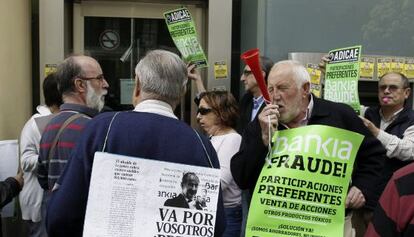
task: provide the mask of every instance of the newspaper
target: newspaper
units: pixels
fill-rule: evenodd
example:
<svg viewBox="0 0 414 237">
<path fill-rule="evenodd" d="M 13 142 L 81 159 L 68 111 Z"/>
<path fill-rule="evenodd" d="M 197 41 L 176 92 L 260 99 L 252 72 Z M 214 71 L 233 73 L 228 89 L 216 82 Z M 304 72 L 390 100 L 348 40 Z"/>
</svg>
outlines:
<svg viewBox="0 0 414 237">
<path fill-rule="evenodd" d="M 103 236 L 114 237 L 121 236 L 125 237 L 136 236 L 176 237 L 181 236 L 214 236 L 214 232 L 220 180 L 220 170 L 218 169 L 178 164 L 106 153 L 96 152 L 93 166 L 87 207 L 86 212 L 83 236 Z"/>
</svg>

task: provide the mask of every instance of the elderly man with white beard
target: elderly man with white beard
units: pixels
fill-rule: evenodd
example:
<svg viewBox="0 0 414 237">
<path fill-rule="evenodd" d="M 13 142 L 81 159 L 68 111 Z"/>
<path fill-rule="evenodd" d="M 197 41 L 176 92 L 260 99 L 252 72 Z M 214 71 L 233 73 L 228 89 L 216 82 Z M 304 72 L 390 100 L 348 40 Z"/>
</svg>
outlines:
<svg viewBox="0 0 414 237">
<path fill-rule="evenodd" d="M 109 86 L 103 75 L 101 67 L 95 59 L 87 56 L 76 55 L 67 58 L 60 64 L 56 73 L 58 80 L 58 87 L 61 93 L 64 104 L 61 105 L 60 111 L 48 124 L 45 129 L 40 142 L 40 149 L 38 163 L 38 179 L 42 188 L 46 190 L 52 190 L 62 173 L 69 158 L 70 154 L 85 126 L 104 106 L 104 99 Z"/>
</svg>

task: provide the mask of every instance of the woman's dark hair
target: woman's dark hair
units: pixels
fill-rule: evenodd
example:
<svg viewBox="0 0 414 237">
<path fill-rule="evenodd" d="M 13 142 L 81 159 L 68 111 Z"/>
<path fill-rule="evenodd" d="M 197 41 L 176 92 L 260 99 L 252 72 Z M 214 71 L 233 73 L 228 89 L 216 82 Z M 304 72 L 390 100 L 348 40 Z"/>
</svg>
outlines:
<svg viewBox="0 0 414 237">
<path fill-rule="evenodd" d="M 238 105 L 233 95 L 226 91 L 211 91 L 207 92 L 200 93 L 200 99 L 204 99 L 208 105 L 212 108 L 214 113 L 216 114 L 220 121 L 220 124 L 228 127 L 235 128 L 236 124 L 239 114 Z"/>
<path fill-rule="evenodd" d="M 49 107 L 54 106 L 54 105 L 58 107 L 63 103 L 62 100 L 62 96 L 58 89 L 58 81 L 56 75 L 56 73 L 51 73 L 44 79 L 42 87 L 43 89 L 43 93 L 45 100 L 45 104 Z"/>
</svg>

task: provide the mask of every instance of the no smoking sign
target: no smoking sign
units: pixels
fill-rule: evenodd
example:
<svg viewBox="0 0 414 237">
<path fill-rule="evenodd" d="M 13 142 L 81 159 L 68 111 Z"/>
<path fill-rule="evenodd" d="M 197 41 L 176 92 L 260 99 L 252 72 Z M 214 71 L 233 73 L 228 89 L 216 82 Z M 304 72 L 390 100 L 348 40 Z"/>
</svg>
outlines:
<svg viewBox="0 0 414 237">
<path fill-rule="evenodd" d="M 113 30 L 106 30 L 102 32 L 99 37 L 99 40 L 101 47 L 107 50 L 112 50 L 116 49 L 119 45 L 120 41 L 120 38 L 119 33 Z"/>
</svg>

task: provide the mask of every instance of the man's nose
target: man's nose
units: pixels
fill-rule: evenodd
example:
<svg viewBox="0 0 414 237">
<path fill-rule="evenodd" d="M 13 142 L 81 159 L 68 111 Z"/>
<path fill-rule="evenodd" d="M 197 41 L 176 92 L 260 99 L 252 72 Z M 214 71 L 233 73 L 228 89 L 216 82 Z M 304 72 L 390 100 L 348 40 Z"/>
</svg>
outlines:
<svg viewBox="0 0 414 237">
<path fill-rule="evenodd" d="M 105 78 L 104 80 L 103 78 L 103 88 L 109 88 L 109 84 L 108 83 Z"/>
</svg>

